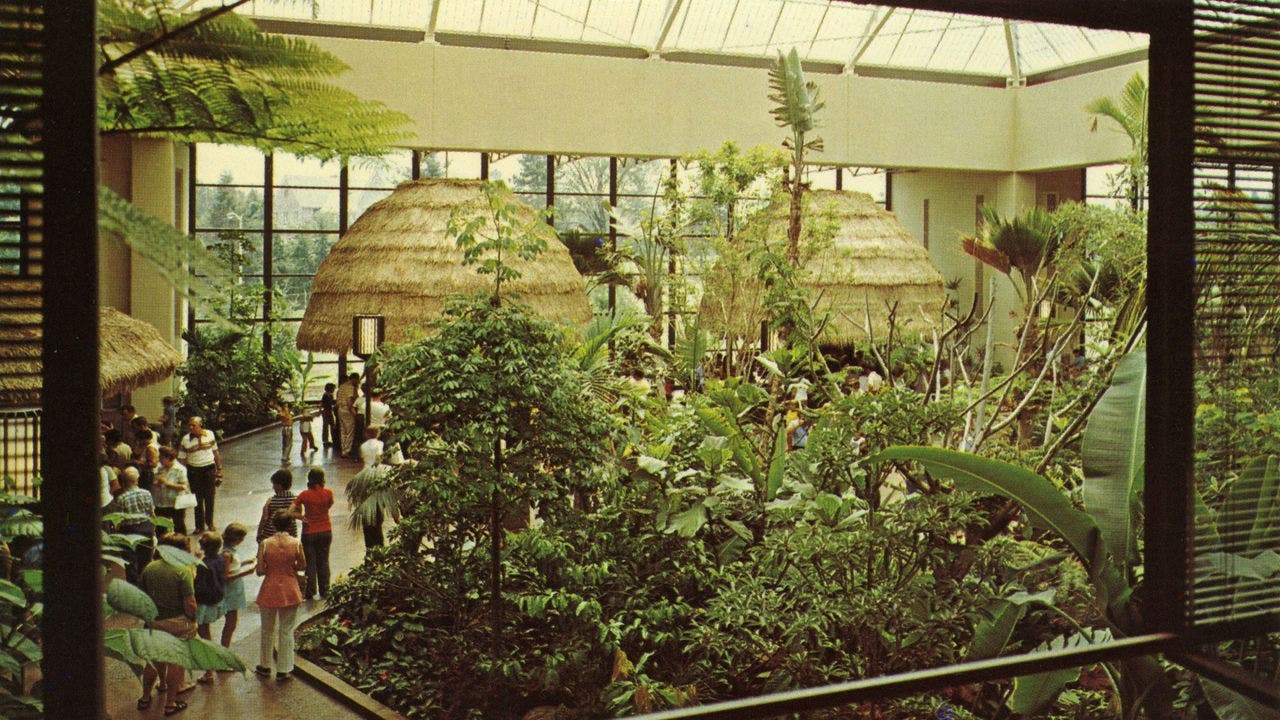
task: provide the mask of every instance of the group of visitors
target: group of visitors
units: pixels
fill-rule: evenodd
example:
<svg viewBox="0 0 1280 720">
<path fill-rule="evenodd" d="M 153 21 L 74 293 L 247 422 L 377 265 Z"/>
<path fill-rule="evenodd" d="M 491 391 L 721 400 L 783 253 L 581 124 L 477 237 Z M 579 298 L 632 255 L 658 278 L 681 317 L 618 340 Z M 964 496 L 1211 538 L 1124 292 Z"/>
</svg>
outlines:
<svg viewBox="0 0 1280 720">
<path fill-rule="evenodd" d="M 325 470 L 313 466 L 307 474 L 307 489 L 296 496 L 290 491 L 293 476 L 287 468 L 276 471 L 271 478 L 274 492 L 264 505 L 257 529 L 257 558 L 244 556 L 243 544 L 251 532 L 243 523 L 231 522 L 219 534 L 214 528 L 214 496 L 222 478 L 222 461 L 215 436 L 197 416 L 189 420 L 186 433 L 175 439 L 176 447 L 161 444 L 144 419 L 134 422 L 132 408 L 121 424 L 130 427 L 129 438 L 112 424 L 103 423 L 102 464 L 104 515 L 114 521 L 115 532 L 144 537 L 126 556 L 126 579 L 142 588 L 156 604 L 159 615 L 147 626 L 186 639 L 198 636 L 213 641 L 212 625 L 222 621 L 220 644 L 229 647 L 238 624 L 238 612 L 249 604 L 243 578 L 254 572 L 264 578 L 256 599 L 262 615 L 262 642 L 257 674 L 287 681 L 294 669 L 294 631 L 299 607 L 305 599 L 326 596 L 330 585 L 329 551 L 332 541 L 330 511 L 334 503 L 333 492 L 325 487 Z M 174 715 L 187 707 L 181 695 L 197 685 L 184 686 L 185 672 L 180 665 L 157 663 L 144 671 L 142 694 L 136 705 L 141 711 L 151 706 L 154 687 L 163 694 L 165 716 Z M 201 562 L 191 568 L 173 564 L 156 555 L 156 542 L 193 553 Z M 195 509 L 195 535 L 187 536 L 186 508 Z M 156 517 L 170 518 L 174 530 L 157 532 Z M 210 684 L 216 676 L 208 671 L 196 681 Z M 166 417 L 177 413 L 166 401 Z M 303 521 L 300 541 L 296 521 Z"/>
<path fill-rule="evenodd" d="M 361 459 L 360 447 L 368 429 L 376 429 L 381 433 L 385 432 L 391 411 L 390 407 L 383 399 L 381 391 L 376 388 L 366 388 L 366 396 L 360 393 L 360 375 L 351 372 L 340 385 L 326 384 L 321 400 L 322 438 L 325 448 L 336 446 L 339 454 L 354 459 Z"/>
</svg>

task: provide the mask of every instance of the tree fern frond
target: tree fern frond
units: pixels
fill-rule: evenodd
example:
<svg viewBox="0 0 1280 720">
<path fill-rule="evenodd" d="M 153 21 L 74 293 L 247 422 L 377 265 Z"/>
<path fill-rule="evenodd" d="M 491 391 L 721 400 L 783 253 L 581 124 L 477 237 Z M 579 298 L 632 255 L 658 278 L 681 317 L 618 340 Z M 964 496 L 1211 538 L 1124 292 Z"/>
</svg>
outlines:
<svg viewBox="0 0 1280 720">
<path fill-rule="evenodd" d="M 99 187 L 99 225 L 102 232 L 117 237 L 154 264 L 160 274 L 177 290 L 218 323 L 229 329 L 239 328 L 219 310 L 234 281 L 230 269 L 193 237 L 184 234 L 133 205 L 105 187 Z"/>
</svg>

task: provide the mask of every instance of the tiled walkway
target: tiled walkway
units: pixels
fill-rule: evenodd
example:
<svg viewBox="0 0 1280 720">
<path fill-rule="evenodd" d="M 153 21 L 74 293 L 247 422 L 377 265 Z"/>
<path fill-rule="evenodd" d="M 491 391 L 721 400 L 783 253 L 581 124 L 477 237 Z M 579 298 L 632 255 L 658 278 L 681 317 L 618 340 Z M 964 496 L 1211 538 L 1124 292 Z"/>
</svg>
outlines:
<svg viewBox="0 0 1280 720">
<path fill-rule="evenodd" d="M 250 671 L 246 674 L 222 673 L 212 685 L 200 685 L 184 696 L 189 709 L 173 716 L 174 720 L 328 720 L 360 717 L 300 677 L 282 683 L 260 679 Z M 278 431 L 265 431 L 221 445 L 225 479 L 216 496 L 215 522 L 219 530 L 232 521 L 240 521 L 251 530 L 243 548 L 247 557 L 257 551 L 252 536 L 265 500 L 272 493 L 269 477 L 280 465 L 280 439 Z M 363 543 L 361 533 L 348 528 L 349 507 L 345 493 L 345 482 L 361 468 L 358 461 L 334 458 L 330 450 L 316 452 L 308 463 L 301 460 L 296 442 L 291 457 L 294 493 L 306 488 L 305 475 L 312 464 L 325 468 L 327 485 L 334 492 L 336 501 L 333 511 L 334 538 L 331 559 L 333 578 L 337 578 L 363 559 Z M 157 694 L 149 710 L 138 711 L 135 704 L 140 694 L 140 684 L 127 666 L 110 658 L 106 662 L 106 710 L 113 720 L 163 717 L 163 696 Z M 241 612 L 232 648 L 251 669 L 259 660 L 260 619 L 254 601 L 261 579 L 252 575 L 246 578 L 246 592 L 251 604 Z M 307 601 L 300 615 L 309 615 L 322 609 L 324 601 Z M 211 627 L 215 640 L 221 631 L 221 623 Z M 188 513 L 188 528 L 195 527 Z"/>
</svg>

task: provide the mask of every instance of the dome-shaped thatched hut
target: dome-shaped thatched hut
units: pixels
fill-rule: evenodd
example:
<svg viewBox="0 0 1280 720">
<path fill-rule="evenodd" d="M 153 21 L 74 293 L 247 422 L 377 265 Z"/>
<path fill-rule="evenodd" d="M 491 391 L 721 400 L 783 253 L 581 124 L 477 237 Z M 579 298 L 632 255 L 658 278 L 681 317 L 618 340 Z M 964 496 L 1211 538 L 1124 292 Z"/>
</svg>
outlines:
<svg viewBox="0 0 1280 720">
<path fill-rule="evenodd" d="M 353 315 L 378 314 L 385 318 L 385 341 L 398 343 L 409 339 L 408 330 L 441 317 L 446 297 L 459 293 L 473 294 L 492 289 L 492 276 L 477 274 L 475 267 L 462 265 L 463 255 L 447 232 L 448 220 L 456 207 L 471 206 L 476 214 L 488 208 L 478 180 L 426 179 L 403 183 L 389 196 L 375 203 L 353 223 L 317 269 L 311 294 L 297 337 L 297 346 L 303 350 L 344 353 L 351 349 Z M 577 272 L 565 246 L 553 241 L 536 259 L 504 258 L 522 277 L 503 283 L 504 292 L 518 293 L 537 315 L 552 321 L 585 324 L 592 316 L 583 278 Z M 535 210 L 527 208 L 528 220 L 534 220 Z"/>
<path fill-rule="evenodd" d="M 801 256 L 805 272 L 801 280 L 817 302 L 816 313 L 830 315 L 821 342 L 833 345 L 847 345 L 868 341 L 867 318 L 874 340 L 886 338 L 891 307 L 895 307 L 898 332 L 925 333 L 938 321 L 945 298 L 942 275 L 932 264 L 924 247 L 911 237 L 894 215 L 877 205 L 869 194 L 849 191 L 817 190 L 805 194 L 803 207 L 805 235 L 801 242 Z M 710 272 L 699 315 L 706 328 L 743 338 L 759 337 L 765 287 L 737 258 L 727 256 Z M 749 222 L 742 235 L 768 238 L 782 247 L 787 231 L 789 196 L 779 196 Z M 831 229 L 830 241 L 806 241 L 808 237 L 825 238 Z"/>
</svg>

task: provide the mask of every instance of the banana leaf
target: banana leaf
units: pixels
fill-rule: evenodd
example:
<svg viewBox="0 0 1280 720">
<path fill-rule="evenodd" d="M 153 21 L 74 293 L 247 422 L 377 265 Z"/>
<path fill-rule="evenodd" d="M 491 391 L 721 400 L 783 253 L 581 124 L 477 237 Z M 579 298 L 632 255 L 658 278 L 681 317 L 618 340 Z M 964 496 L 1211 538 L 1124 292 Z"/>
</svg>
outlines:
<svg viewBox="0 0 1280 720">
<path fill-rule="evenodd" d="M 985 494 L 996 494 L 1018 502 L 1034 526 L 1054 533 L 1063 538 L 1093 575 L 1105 563 L 1101 554 L 1099 527 L 1090 516 L 1074 508 L 1068 498 L 1048 480 L 1027 469 L 1000 461 L 947 449 L 919 446 L 892 446 L 869 458 L 871 462 L 896 461 L 915 461 L 921 463 L 929 473 L 937 477 L 952 480 L 959 489 Z"/>
<path fill-rule="evenodd" d="M 1082 439 L 1082 455 L 1084 476 L 1083 497 L 1086 510 L 1098 525 L 1106 548 L 1126 572 L 1136 561 L 1136 539 L 1140 524 L 1139 497 L 1143 484 L 1145 436 L 1146 382 L 1146 350 L 1136 350 L 1120 360 L 1111 384 L 1090 414 Z"/>
</svg>

